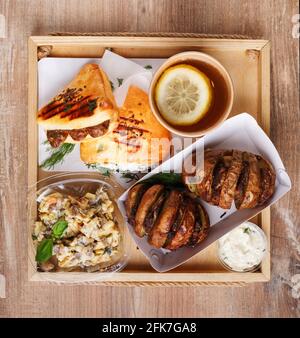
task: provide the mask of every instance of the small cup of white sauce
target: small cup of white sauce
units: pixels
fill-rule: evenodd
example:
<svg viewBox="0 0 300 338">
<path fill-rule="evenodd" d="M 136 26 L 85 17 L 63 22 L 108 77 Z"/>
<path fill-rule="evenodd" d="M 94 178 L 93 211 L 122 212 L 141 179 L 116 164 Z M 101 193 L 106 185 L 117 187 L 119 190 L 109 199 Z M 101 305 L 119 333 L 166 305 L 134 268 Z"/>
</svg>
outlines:
<svg viewBox="0 0 300 338">
<path fill-rule="evenodd" d="M 218 253 L 219 259 L 223 266 L 230 271 L 245 272 L 252 272 L 258 269 L 267 250 L 267 240 L 265 235 L 261 228 L 250 222 L 245 222 L 237 227 L 221 238 L 218 242 Z"/>
</svg>

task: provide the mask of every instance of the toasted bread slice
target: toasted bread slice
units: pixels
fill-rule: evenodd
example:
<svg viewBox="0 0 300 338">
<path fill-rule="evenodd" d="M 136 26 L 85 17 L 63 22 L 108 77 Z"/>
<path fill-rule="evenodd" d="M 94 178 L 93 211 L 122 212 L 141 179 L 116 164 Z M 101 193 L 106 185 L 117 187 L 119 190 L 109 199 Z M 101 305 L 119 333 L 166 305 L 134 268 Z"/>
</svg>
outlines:
<svg viewBox="0 0 300 338">
<path fill-rule="evenodd" d="M 80 149 L 80 155 L 82 160 L 86 163 L 98 163 L 104 166 L 117 167 L 121 170 L 142 170 L 163 161 L 170 152 L 170 143 L 171 135 L 156 119 L 150 109 L 147 93 L 135 86 L 130 86 L 123 106 L 120 110 L 118 123 L 115 129 L 105 136 L 95 142 L 90 142 L 82 143 Z"/>
<path fill-rule="evenodd" d="M 243 156 L 243 167 L 239 178 L 237 184 L 235 194 L 235 204 L 237 209 L 241 209 L 252 208 L 257 207 L 261 193 L 260 184 L 260 175 L 256 155 L 244 151 Z"/>
<path fill-rule="evenodd" d="M 50 133 L 50 137 L 55 138 L 60 137 L 65 142 L 74 143 L 89 139 L 93 139 L 101 136 L 106 132 L 114 128 L 117 120 L 118 111 L 116 105 L 112 92 L 110 83 L 105 73 L 95 64 L 86 64 L 72 81 L 56 96 L 45 106 L 39 110 L 37 119 L 38 123 L 48 131 L 54 131 L 54 133 Z M 109 120 L 109 123 L 107 127 L 101 124 Z"/>
</svg>

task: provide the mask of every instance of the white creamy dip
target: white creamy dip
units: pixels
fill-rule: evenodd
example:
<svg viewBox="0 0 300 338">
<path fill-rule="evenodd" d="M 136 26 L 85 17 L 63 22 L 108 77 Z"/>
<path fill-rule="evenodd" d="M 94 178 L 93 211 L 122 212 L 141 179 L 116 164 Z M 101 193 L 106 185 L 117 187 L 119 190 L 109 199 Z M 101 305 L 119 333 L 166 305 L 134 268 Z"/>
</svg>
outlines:
<svg viewBox="0 0 300 338">
<path fill-rule="evenodd" d="M 245 222 L 224 236 L 219 241 L 219 257 L 228 267 L 235 271 L 248 271 L 260 264 L 266 251 L 267 247 L 266 239 L 264 234 L 260 228 L 254 224 L 249 222 Z"/>
</svg>

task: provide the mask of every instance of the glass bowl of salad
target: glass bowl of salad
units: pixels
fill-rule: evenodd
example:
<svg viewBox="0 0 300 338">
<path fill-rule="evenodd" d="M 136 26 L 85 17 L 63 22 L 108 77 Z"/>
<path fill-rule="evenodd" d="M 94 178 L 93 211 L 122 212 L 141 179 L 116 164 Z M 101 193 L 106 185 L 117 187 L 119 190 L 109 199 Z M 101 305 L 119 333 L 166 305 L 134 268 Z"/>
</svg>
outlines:
<svg viewBox="0 0 300 338">
<path fill-rule="evenodd" d="M 112 178 L 99 173 L 79 172 L 71 173 L 57 174 L 39 181 L 36 185 L 30 188 L 29 201 L 30 214 L 29 231 L 29 255 L 30 265 L 46 279 L 70 282 L 95 281 L 107 278 L 109 274 L 118 272 L 126 266 L 129 256 L 129 235 L 126 223 L 118 207 L 117 199 L 122 193 L 124 189 Z"/>
</svg>

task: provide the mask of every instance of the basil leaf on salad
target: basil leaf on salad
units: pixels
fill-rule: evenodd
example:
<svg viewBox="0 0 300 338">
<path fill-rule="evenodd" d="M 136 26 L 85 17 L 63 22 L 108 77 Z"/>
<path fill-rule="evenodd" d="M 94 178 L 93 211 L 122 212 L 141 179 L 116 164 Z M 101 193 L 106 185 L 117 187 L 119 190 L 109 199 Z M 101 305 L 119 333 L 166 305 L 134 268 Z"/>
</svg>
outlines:
<svg viewBox="0 0 300 338">
<path fill-rule="evenodd" d="M 39 244 L 37 248 L 36 256 L 35 258 L 37 262 L 44 262 L 48 260 L 52 257 L 53 244 L 53 240 L 51 238 L 49 239 L 43 239 Z"/>
<path fill-rule="evenodd" d="M 68 225 L 67 221 L 63 220 L 58 220 L 54 225 L 52 229 L 52 234 L 56 239 L 61 238 L 65 230 L 68 226 Z"/>
</svg>

